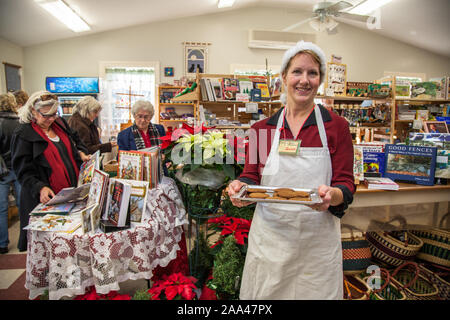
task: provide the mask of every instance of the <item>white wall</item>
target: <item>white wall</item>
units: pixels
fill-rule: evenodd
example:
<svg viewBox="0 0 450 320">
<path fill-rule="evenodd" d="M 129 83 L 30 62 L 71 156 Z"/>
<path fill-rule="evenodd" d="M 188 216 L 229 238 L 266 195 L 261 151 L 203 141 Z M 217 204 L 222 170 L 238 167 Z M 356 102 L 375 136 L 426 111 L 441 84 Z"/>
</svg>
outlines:
<svg viewBox="0 0 450 320">
<path fill-rule="evenodd" d="M 163 74 L 160 76 L 161 82 L 169 82 L 183 75 L 183 41 L 202 41 L 212 43 L 209 52 L 209 73 L 229 73 L 229 64 L 264 64 L 267 57 L 269 64 L 280 65 L 283 52 L 278 50 L 250 49 L 247 45 L 248 29 L 280 30 L 304 18 L 308 18 L 308 13 L 293 12 L 286 9 L 270 8 L 247 8 L 242 10 L 228 11 L 220 14 L 208 15 L 165 21 L 74 38 L 24 48 L 25 87 L 30 93 L 45 88 L 45 76 L 98 76 L 99 61 L 160 61 L 161 71 L 163 73 L 164 67 L 171 66 L 175 68 L 175 77 L 165 78 Z M 332 52 L 343 57 L 343 63 L 348 65 L 348 81 L 371 81 L 383 76 L 384 71 L 414 72 L 426 73 L 427 77 L 450 75 L 450 59 L 442 56 L 341 23 L 338 34 L 330 36 L 325 33 L 317 33 L 317 44 L 323 48 L 330 59 Z M 315 32 L 310 27 L 305 25 L 299 32 Z"/>
<path fill-rule="evenodd" d="M 22 78 L 21 76 L 22 84 L 22 88 L 24 88 L 24 67 L 23 48 L 8 41 L 4 39 L 0 38 L 0 93 L 6 93 L 6 83 L 5 70 L 3 62 L 5 62 L 16 65 L 22 66 Z"/>
</svg>

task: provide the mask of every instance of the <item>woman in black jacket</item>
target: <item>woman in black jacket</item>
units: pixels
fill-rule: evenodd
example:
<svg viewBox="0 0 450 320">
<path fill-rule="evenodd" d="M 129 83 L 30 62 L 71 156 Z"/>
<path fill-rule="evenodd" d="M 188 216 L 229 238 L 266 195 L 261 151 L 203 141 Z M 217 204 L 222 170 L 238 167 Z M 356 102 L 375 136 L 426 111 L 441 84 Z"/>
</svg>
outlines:
<svg viewBox="0 0 450 320">
<path fill-rule="evenodd" d="M 0 94 L 0 155 L 4 161 L 6 168 L 10 171 L 0 177 L 0 254 L 4 254 L 8 252 L 9 237 L 8 232 L 8 219 L 9 197 L 8 199 L 11 183 L 14 187 L 15 197 L 17 207 L 19 203 L 20 185 L 14 173 L 11 169 L 11 141 L 14 130 L 19 124 L 19 119 L 16 112 L 17 103 L 12 93 Z"/>
<path fill-rule="evenodd" d="M 82 158 L 87 151 L 84 146 L 77 141 L 77 137 L 62 119 L 57 116 L 58 100 L 56 96 L 46 91 L 40 91 L 33 94 L 26 103 L 19 111 L 19 118 L 20 124 L 14 132 L 11 146 L 12 152 L 12 166 L 22 187 L 20 198 L 20 225 L 19 250 L 24 252 L 27 248 L 27 232 L 22 228 L 28 225 L 29 213 L 40 203 L 46 203 L 63 188 L 76 186 Z M 78 146 L 83 152 L 77 149 Z"/>
</svg>

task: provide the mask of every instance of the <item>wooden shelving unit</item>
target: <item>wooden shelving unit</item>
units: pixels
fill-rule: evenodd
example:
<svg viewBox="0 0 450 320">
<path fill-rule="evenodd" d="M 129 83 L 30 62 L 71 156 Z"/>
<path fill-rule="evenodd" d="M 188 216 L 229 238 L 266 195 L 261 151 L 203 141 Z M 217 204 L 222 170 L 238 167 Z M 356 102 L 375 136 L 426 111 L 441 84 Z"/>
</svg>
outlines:
<svg viewBox="0 0 450 320">
<path fill-rule="evenodd" d="M 232 78 L 236 79 L 243 78 L 248 78 L 248 76 L 244 76 L 228 74 L 197 74 L 196 79 L 197 86 L 194 91 L 173 99 L 171 105 L 175 105 L 180 106 L 182 101 L 189 102 L 194 106 L 195 118 L 196 121 L 200 119 L 200 104 L 204 108 L 216 114 L 217 118 L 226 119 L 232 121 L 238 121 L 242 124 L 241 126 L 223 125 L 218 125 L 217 128 L 227 130 L 235 128 L 244 128 L 249 127 L 249 123 L 252 115 L 239 110 L 244 107 L 247 102 L 230 100 L 222 101 L 208 101 L 202 97 L 200 86 L 200 80 L 203 78 Z M 258 103 L 258 109 L 267 117 L 269 117 L 281 107 L 281 102 L 273 101 L 250 102 L 251 103 Z M 167 104 L 161 103 L 160 105 L 163 107 Z M 163 123 L 164 123 L 164 120 L 159 120 Z M 270 81 L 267 81 L 269 86 Z"/>
<path fill-rule="evenodd" d="M 177 126 L 182 123 L 186 123 L 187 119 L 181 117 L 183 114 L 190 113 L 195 117 L 196 111 L 196 104 L 190 100 L 185 101 L 172 98 L 179 92 L 187 88 L 183 86 L 158 86 L 158 112 L 159 116 L 158 119 L 158 123 L 164 125 L 166 129 L 170 126 Z M 163 114 L 169 114 L 169 109 L 170 111 L 172 107 L 175 113 L 170 117 L 166 118 L 161 115 Z"/>
</svg>

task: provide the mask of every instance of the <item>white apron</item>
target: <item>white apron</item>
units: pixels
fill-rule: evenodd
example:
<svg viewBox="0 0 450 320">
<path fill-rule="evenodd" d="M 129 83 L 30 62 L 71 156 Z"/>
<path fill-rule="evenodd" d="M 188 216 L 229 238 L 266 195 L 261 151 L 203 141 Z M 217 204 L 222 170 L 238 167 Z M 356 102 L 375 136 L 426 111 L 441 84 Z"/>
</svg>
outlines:
<svg viewBox="0 0 450 320">
<path fill-rule="evenodd" d="M 240 300 L 266 299 L 343 299 L 343 277 L 340 220 L 328 211 L 318 212 L 304 205 L 257 203 L 249 235 L 249 242 L 240 291 Z M 331 185 L 332 169 L 324 125 L 319 107 L 314 106 L 315 115 L 322 144 L 319 148 L 300 148 L 299 156 L 280 155 L 277 150 L 284 116 L 280 115 L 269 156 L 262 174 L 261 185 L 280 187 L 315 188 L 323 184 Z"/>
</svg>

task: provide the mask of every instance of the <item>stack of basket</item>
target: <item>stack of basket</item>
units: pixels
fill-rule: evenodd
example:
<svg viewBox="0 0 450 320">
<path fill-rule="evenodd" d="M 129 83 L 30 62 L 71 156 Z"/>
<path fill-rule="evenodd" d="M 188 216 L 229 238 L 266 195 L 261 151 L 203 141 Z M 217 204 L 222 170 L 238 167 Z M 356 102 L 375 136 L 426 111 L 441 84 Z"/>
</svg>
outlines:
<svg viewBox="0 0 450 320">
<path fill-rule="evenodd" d="M 391 276 L 391 281 L 395 284 L 403 291 L 406 296 L 408 300 L 434 300 L 439 299 L 439 291 L 437 286 L 431 282 L 431 281 L 419 268 L 418 264 L 413 262 L 406 262 L 395 269 Z"/>
<path fill-rule="evenodd" d="M 450 267 L 450 231 L 443 229 L 443 223 L 445 219 L 449 217 L 449 212 L 443 216 L 439 225 L 439 228 L 428 228 L 425 230 L 416 229 L 411 231 L 414 235 L 418 237 L 422 240 L 424 244 L 417 256 L 419 259 L 446 267 Z"/>
<path fill-rule="evenodd" d="M 369 226 L 369 230 L 378 230 L 366 232 L 366 237 L 373 257 L 391 266 L 398 266 L 406 262 L 414 259 L 423 245 L 423 241 L 408 231 L 405 219 L 402 217 L 398 216 L 385 223 L 374 220 L 372 220 Z M 400 226 L 395 226 L 391 223 L 395 221 L 400 221 Z M 401 241 L 400 238 L 404 238 Z"/>
<path fill-rule="evenodd" d="M 350 231 L 350 235 L 343 234 L 341 237 L 342 248 L 343 264 L 343 270 L 345 275 L 352 275 L 366 271 L 367 267 L 371 264 L 371 252 L 367 241 L 363 232 L 353 226 L 346 224 L 342 224 L 341 227 L 342 230 L 347 229 Z M 361 233 L 355 236 L 354 230 L 358 231 Z"/>
<path fill-rule="evenodd" d="M 118 162 L 115 160 L 111 160 L 109 161 L 103 165 L 103 171 L 104 171 L 109 174 L 110 177 L 114 177 L 117 176 L 118 166 Z"/>
<path fill-rule="evenodd" d="M 439 297 L 446 300 L 450 299 L 450 231 L 444 229 L 444 221 L 450 217 L 450 213 L 446 213 L 441 219 L 438 228 L 433 228 L 421 226 L 409 226 L 414 230 L 410 230 L 415 236 L 419 237 L 424 244 L 418 253 L 417 258 L 425 262 L 419 265 L 419 267 L 422 272 L 439 290 Z"/>
</svg>

